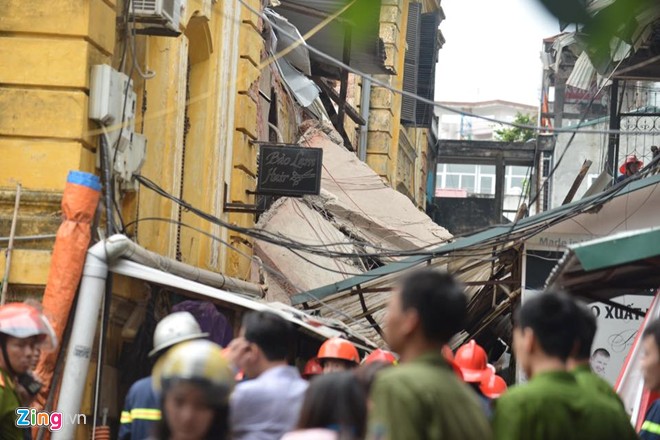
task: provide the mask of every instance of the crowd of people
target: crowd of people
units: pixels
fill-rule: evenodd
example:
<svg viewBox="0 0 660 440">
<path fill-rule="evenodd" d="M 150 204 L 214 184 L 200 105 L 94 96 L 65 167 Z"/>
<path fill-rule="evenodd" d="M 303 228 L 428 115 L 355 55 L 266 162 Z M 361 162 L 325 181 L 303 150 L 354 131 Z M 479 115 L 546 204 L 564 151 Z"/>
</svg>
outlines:
<svg viewBox="0 0 660 440">
<path fill-rule="evenodd" d="M 611 386 L 591 370 L 589 361 L 597 320 L 588 308 L 562 292 L 545 292 L 526 299 L 514 315 L 513 350 L 526 382 L 510 388 L 489 363 L 485 350 L 472 339 L 453 352 L 447 347 L 451 338 L 463 328 L 467 313 L 467 301 L 462 286 L 449 274 L 427 270 L 408 275 L 389 299 L 385 337 L 391 351 L 377 350 L 362 359 L 356 346 L 346 339 L 328 339 L 301 372 L 288 362 L 293 328 L 284 318 L 272 312 L 253 312 L 245 315 L 240 333 L 225 349 L 207 339 L 194 317 L 188 312 L 173 312 L 158 323 L 154 336 L 152 376 L 135 382 L 128 393 L 121 417 L 120 440 L 362 440 L 458 439 L 465 440 L 660 439 L 660 403 L 653 404 L 639 433 L 635 432 L 622 402 Z M 25 431 L 16 427 L 14 409 L 27 404 L 21 378 L 29 372 L 37 351 L 54 346 L 54 338 L 47 320 L 35 307 L 23 304 L 0 305 L 0 439 L 23 439 Z M 660 391 L 660 321 L 650 323 L 642 336 L 644 384 L 653 391 Z"/>
</svg>

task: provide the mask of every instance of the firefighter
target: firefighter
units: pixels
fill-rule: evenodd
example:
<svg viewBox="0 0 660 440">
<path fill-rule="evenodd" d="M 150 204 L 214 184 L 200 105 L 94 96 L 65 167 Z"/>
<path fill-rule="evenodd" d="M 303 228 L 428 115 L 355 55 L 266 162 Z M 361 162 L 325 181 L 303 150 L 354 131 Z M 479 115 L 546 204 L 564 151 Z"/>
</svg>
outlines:
<svg viewBox="0 0 660 440">
<path fill-rule="evenodd" d="M 489 377 L 492 373 L 488 366 L 488 362 L 487 355 L 484 349 L 473 340 L 471 340 L 459 348 L 456 353 L 454 360 L 455 364 L 459 367 L 464 381 L 470 385 L 479 398 L 482 407 L 487 417 L 490 418 L 492 414 L 490 399 L 482 393 L 480 387 L 481 383 Z"/>
<path fill-rule="evenodd" d="M 396 365 L 398 361 L 396 356 L 392 352 L 380 349 L 376 349 L 371 353 L 364 359 L 363 364 L 370 364 L 375 362 L 379 362 L 389 364 Z"/>
<path fill-rule="evenodd" d="M 17 428 L 17 408 L 29 405 L 36 394 L 39 390 L 40 386 L 29 373 L 34 354 L 37 350 L 46 351 L 55 349 L 57 340 L 52 327 L 49 322 L 41 312 L 28 304 L 18 303 L 11 303 L 0 306 L 0 437 L 4 440 L 22 440 L 29 430 Z"/>
<path fill-rule="evenodd" d="M 159 440 L 184 439 L 189 440 L 202 440 L 206 439 L 221 440 L 229 439 L 230 434 L 229 423 L 229 398 L 234 386 L 233 373 L 226 358 L 223 356 L 221 347 L 211 341 L 203 340 L 194 340 L 179 344 L 167 352 L 155 365 L 152 375 L 154 389 L 162 396 L 163 408 L 163 417 L 158 423 L 155 438 Z"/>
<path fill-rule="evenodd" d="M 119 434 L 119 440 L 139 440 L 147 438 L 155 425 L 161 419 L 161 403 L 152 386 L 152 377 L 146 377 L 135 382 L 131 387 L 126 397 L 124 408 L 121 414 Z M 188 312 L 175 312 L 162 319 L 156 327 L 153 339 L 154 347 L 149 354 L 150 358 L 157 359 L 174 346 L 182 342 L 197 339 L 206 338 L 209 333 L 203 333 L 199 325 L 192 314 Z"/>
<path fill-rule="evenodd" d="M 359 366 L 360 358 L 357 348 L 350 342 L 341 338 L 332 338 L 325 341 L 320 348 L 317 356 L 323 368 L 324 373 L 350 370 Z"/>
</svg>

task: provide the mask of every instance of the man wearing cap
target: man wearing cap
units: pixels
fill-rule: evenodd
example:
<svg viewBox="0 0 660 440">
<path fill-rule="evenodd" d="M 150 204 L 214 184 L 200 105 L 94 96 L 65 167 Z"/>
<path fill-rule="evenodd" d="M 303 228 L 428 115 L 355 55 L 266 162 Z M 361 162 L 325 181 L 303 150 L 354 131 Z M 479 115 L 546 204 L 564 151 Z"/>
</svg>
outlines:
<svg viewBox="0 0 660 440">
<path fill-rule="evenodd" d="M 639 172 L 639 171 L 643 166 L 643 162 L 638 159 L 636 155 L 629 155 L 619 169 L 621 175 L 617 179 L 617 183 L 627 179 L 628 178 Z"/>
<path fill-rule="evenodd" d="M 160 400 L 153 388 L 151 376 L 139 380 L 132 385 L 126 397 L 124 408 L 121 414 L 119 434 L 119 440 L 141 440 L 149 437 L 157 423 L 161 419 Z M 177 344 L 191 340 L 205 338 L 209 335 L 203 332 L 192 314 L 188 312 L 175 312 L 162 319 L 158 324 L 154 333 L 154 347 L 148 356 L 155 360 Z"/>
</svg>

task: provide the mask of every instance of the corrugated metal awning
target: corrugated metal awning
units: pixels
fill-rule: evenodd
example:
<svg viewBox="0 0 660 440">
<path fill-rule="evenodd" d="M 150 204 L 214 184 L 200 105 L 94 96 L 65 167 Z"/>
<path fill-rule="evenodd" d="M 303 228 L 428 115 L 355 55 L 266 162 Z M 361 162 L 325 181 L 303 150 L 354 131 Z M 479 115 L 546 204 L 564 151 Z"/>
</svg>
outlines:
<svg viewBox="0 0 660 440">
<path fill-rule="evenodd" d="M 343 60 L 344 50 L 344 38 L 348 29 L 351 35 L 350 56 L 349 65 L 368 74 L 385 74 L 392 73 L 384 67 L 385 53 L 383 44 L 379 36 L 380 26 L 380 0 L 356 0 L 347 10 L 331 21 L 320 30 L 306 40 L 309 45 L 339 60 Z M 283 16 L 304 35 L 316 27 L 324 20 L 346 7 L 352 1 L 348 0 L 283 0 L 274 10 Z M 322 65 L 322 72 L 312 72 L 312 73 L 328 75 L 334 73 L 338 74 L 338 69 L 334 66 L 329 66 L 326 61 L 311 52 L 310 57 L 313 64 L 312 68 L 316 70 Z M 364 11 L 369 13 L 360 13 Z"/>
<path fill-rule="evenodd" d="M 648 289 L 657 289 L 660 285 L 660 227 L 643 230 L 632 231 L 571 246 L 548 278 L 547 286 L 564 289 L 576 295 L 596 301 L 608 300 L 621 295 L 634 293 Z"/>
</svg>

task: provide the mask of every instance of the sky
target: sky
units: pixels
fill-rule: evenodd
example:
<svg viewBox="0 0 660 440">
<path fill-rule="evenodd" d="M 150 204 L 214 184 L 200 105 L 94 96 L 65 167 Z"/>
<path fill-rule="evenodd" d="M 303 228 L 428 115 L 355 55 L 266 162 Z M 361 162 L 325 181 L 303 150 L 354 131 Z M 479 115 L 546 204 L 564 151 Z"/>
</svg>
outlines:
<svg viewBox="0 0 660 440">
<path fill-rule="evenodd" d="M 542 71 L 540 56 L 543 39 L 559 33 L 558 21 L 544 9 L 537 0 L 441 0 L 446 17 L 439 27 L 447 41 L 440 51 L 436 71 L 436 84 L 435 99 L 439 101 L 477 101 L 499 99 L 538 106 Z"/>
</svg>

